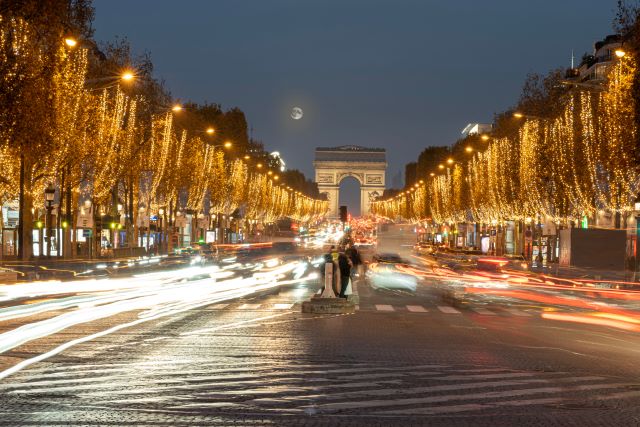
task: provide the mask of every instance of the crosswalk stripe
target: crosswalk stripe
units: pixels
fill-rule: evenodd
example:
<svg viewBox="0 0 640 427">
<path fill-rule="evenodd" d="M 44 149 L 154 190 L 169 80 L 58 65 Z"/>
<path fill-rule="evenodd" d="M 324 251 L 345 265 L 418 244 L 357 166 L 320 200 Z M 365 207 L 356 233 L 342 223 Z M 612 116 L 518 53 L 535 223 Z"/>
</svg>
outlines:
<svg viewBox="0 0 640 427">
<path fill-rule="evenodd" d="M 503 373 L 479 374 L 466 374 L 462 375 L 458 374 L 442 376 L 435 379 L 442 380 L 467 380 L 490 379 L 501 379 L 523 377 L 533 377 L 540 374 L 533 372 L 501 372 Z"/>
<path fill-rule="evenodd" d="M 446 414 L 451 413 L 474 411 L 504 406 L 522 406 L 547 405 L 557 403 L 562 401 L 562 398 L 545 398 L 505 401 L 501 401 L 489 403 L 475 403 L 456 405 L 450 405 L 425 408 L 418 408 L 420 415 L 432 415 L 444 413 Z M 416 414 L 416 408 L 412 409 L 388 411 L 381 412 L 379 413 L 396 414 Z"/>
<path fill-rule="evenodd" d="M 380 304 L 376 304 L 375 306 L 377 311 L 395 311 L 395 309 L 390 305 Z"/>
<path fill-rule="evenodd" d="M 472 307 L 471 309 L 477 313 L 483 315 L 495 315 L 497 314 L 487 309 L 480 307 Z"/>
<path fill-rule="evenodd" d="M 389 396 L 448 391 L 456 391 L 512 386 L 529 386 L 538 384 L 549 385 L 549 379 L 537 378 L 525 378 L 523 379 L 515 379 L 503 381 L 492 381 L 488 382 L 484 381 L 479 382 L 418 387 L 407 387 L 399 388 L 350 391 L 338 393 L 332 393 L 321 395 L 309 395 L 285 397 L 278 398 L 279 401 L 284 400 L 288 402 L 305 401 L 312 399 L 335 400 L 365 396 Z M 554 380 L 554 383 L 564 382 L 580 382 L 587 381 L 602 380 L 602 377 L 572 377 Z M 257 403 L 274 403 L 274 399 L 270 398 L 259 398 L 252 400 Z M 328 385 L 321 388 L 332 388 Z"/>
<path fill-rule="evenodd" d="M 513 308 L 504 308 L 504 310 L 516 316 L 525 317 L 530 317 L 531 315 L 532 314 Z"/>
<path fill-rule="evenodd" d="M 289 365 L 288 370 L 285 365 L 276 371 L 272 367 L 252 368 L 231 368 L 222 370 L 214 375 L 197 375 L 208 371 L 179 371 L 183 375 L 193 376 L 200 381 L 208 381 L 209 385 L 224 382 L 240 382 L 244 379 L 261 379 L 265 381 L 273 381 L 282 378 L 290 378 L 296 375 L 302 376 L 311 374 L 320 376 L 334 374 L 340 374 L 341 378 L 346 380 L 384 377 L 382 373 L 389 373 L 388 377 L 399 376 L 404 373 L 414 375 L 428 373 L 434 376 L 435 372 L 431 369 L 442 369 L 447 367 L 442 365 L 394 366 L 376 368 L 377 372 L 373 373 L 371 367 L 334 368 L 335 365 L 324 365 Z M 23 383 L 0 384 L 0 389 L 24 389 L 30 392 L 47 390 L 39 387 L 47 387 L 51 390 L 63 390 L 65 385 L 74 384 L 77 389 L 87 388 L 86 389 L 103 387 L 110 388 L 118 381 L 124 381 L 130 385 L 138 382 L 131 380 L 129 374 L 118 374 L 84 378 L 59 378 L 43 381 L 42 380 Z M 159 379 L 155 383 L 166 385 L 175 384 L 179 385 L 184 384 L 184 380 L 179 374 L 174 377 Z M 160 372 L 156 375 L 164 377 L 165 372 Z M 430 371 L 420 371 L 426 368 Z"/>
<path fill-rule="evenodd" d="M 407 305 L 406 307 L 408 311 L 413 312 L 420 312 L 424 313 L 425 312 L 429 312 L 423 306 L 417 305 Z"/>
<path fill-rule="evenodd" d="M 438 309 L 442 312 L 448 314 L 459 314 L 462 313 L 458 310 L 450 306 L 438 306 Z"/>
<path fill-rule="evenodd" d="M 295 304 L 289 303 L 278 303 L 274 304 L 274 309 L 290 309 Z"/>
<path fill-rule="evenodd" d="M 257 309 L 262 305 L 260 304 L 250 304 L 246 303 L 239 306 L 238 309 L 247 309 L 252 310 Z"/>
<path fill-rule="evenodd" d="M 376 408 L 386 406 L 413 405 L 446 402 L 458 400 L 489 399 L 493 399 L 540 394 L 562 393 L 566 392 L 609 389 L 622 388 L 629 385 L 628 383 L 615 383 L 613 384 L 601 384 L 583 385 L 568 387 L 544 387 L 491 392 L 485 391 L 477 393 L 463 394 L 453 394 L 438 396 L 434 396 L 415 398 L 407 398 L 387 400 L 373 400 L 340 402 L 315 405 L 315 408 L 320 412 L 331 412 L 346 409 L 369 408 Z M 418 408 L 409 409 L 377 411 L 373 413 L 382 414 L 392 414 L 396 413 L 403 414 L 409 413 L 416 414 L 421 414 L 423 410 L 427 413 L 431 408 Z"/>
<path fill-rule="evenodd" d="M 632 391 L 631 391 L 616 393 L 614 393 L 610 395 L 600 396 L 599 396 L 594 399 L 601 400 L 607 400 L 620 399 L 634 397 L 640 396 L 640 391 L 636 390 Z"/>
</svg>

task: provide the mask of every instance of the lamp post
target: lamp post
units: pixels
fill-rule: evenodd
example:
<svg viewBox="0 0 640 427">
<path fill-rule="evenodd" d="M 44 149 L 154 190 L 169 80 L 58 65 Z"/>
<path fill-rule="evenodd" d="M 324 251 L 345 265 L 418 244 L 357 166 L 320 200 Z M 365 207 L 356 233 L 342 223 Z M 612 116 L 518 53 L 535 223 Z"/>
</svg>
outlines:
<svg viewBox="0 0 640 427">
<path fill-rule="evenodd" d="M 158 254 L 163 254 L 164 252 L 164 247 L 166 238 L 163 231 L 164 225 L 164 220 L 163 222 L 165 211 L 163 208 L 160 208 L 158 212 L 159 237 L 158 246 Z"/>
<path fill-rule="evenodd" d="M 636 236 L 635 249 L 634 276 L 637 275 L 640 268 L 640 253 L 638 245 L 640 242 L 640 195 L 636 200 L 634 204 L 635 215 L 634 215 L 636 223 Z"/>
<path fill-rule="evenodd" d="M 55 189 L 50 182 L 48 186 L 45 190 L 45 198 L 47 214 L 46 223 L 47 221 L 46 252 L 47 258 L 50 258 L 51 254 L 51 248 L 52 226 L 52 216 L 51 214 L 53 206 L 53 202 L 55 198 Z"/>
</svg>

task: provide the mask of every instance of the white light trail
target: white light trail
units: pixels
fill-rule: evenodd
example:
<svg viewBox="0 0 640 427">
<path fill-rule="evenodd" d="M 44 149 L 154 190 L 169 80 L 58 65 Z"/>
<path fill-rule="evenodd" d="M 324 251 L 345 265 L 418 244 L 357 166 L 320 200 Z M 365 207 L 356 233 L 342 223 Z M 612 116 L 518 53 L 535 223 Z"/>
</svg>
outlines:
<svg viewBox="0 0 640 427">
<path fill-rule="evenodd" d="M 54 311 L 66 310 L 63 314 L 27 324 L 0 334 L 0 354 L 33 340 L 45 337 L 76 325 L 110 317 L 125 312 L 138 312 L 136 320 L 118 325 L 104 331 L 67 342 L 46 353 L 24 361 L 0 373 L 0 379 L 12 374 L 32 364 L 57 354 L 74 345 L 106 335 L 121 329 L 167 316 L 172 316 L 191 309 L 245 296 L 285 284 L 298 283 L 312 279 L 311 275 L 303 277 L 307 265 L 296 261 L 279 264 L 279 260 L 271 261 L 257 271 L 250 269 L 244 270 L 250 274 L 246 277 L 236 276 L 232 268 L 237 268 L 239 264 L 223 267 L 191 267 L 178 270 L 149 273 L 127 278 L 65 282 L 36 282 L 0 287 L 0 300 L 4 301 L 38 297 L 48 299 L 0 309 L 0 321 L 19 318 Z M 294 278 L 290 280 L 282 280 L 292 273 Z M 73 295 L 60 298 L 55 295 Z"/>
</svg>

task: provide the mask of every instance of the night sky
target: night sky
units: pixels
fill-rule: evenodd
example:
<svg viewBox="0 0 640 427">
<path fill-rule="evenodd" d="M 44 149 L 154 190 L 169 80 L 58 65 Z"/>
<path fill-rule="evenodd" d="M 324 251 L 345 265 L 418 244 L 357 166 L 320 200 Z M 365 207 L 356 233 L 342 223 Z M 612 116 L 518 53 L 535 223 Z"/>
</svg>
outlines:
<svg viewBox="0 0 640 427">
<path fill-rule="evenodd" d="M 428 145 L 450 145 L 458 138 L 463 127 L 470 122 L 492 122 L 493 113 L 503 111 L 515 103 L 527 72 L 545 72 L 559 66 L 569 66 L 572 48 L 578 63 L 583 52 L 591 52 L 593 43 L 611 32 L 615 0 L 317 0 L 136 0 L 95 0 L 96 16 L 94 25 L 98 41 L 127 36 L 136 52 L 150 51 L 158 78 L 164 79 L 173 96 L 181 101 L 216 102 L 227 108 L 238 106 L 245 112 L 255 138 L 264 142 L 269 150 L 279 150 L 289 167 L 297 168 L 313 178 L 313 155 L 315 146 L 361 145 L 388 149 L 387 187 L 392 185 L 392 177 Z M 296 121 L 289 116 L 294 105 L 304 109 L 304 118 Z"/>
</svg>

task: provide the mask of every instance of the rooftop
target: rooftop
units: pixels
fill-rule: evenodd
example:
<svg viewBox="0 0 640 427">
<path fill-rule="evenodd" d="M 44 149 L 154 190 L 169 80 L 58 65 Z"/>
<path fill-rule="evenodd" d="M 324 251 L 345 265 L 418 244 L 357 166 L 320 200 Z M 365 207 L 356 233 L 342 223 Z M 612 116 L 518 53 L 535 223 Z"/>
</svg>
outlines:
<svg viewBox="0 0 640 427">
<path fill-rule="evenodd" d="M 352 145 L 345 145 L 347 146 L 329 147 L 317 147 L 315 151 L 315 161 L 335 161 L 358 162 L 375 162 L 386 163 L 386 150 L 382 148 L 370 148 Z"/>
</svg>

